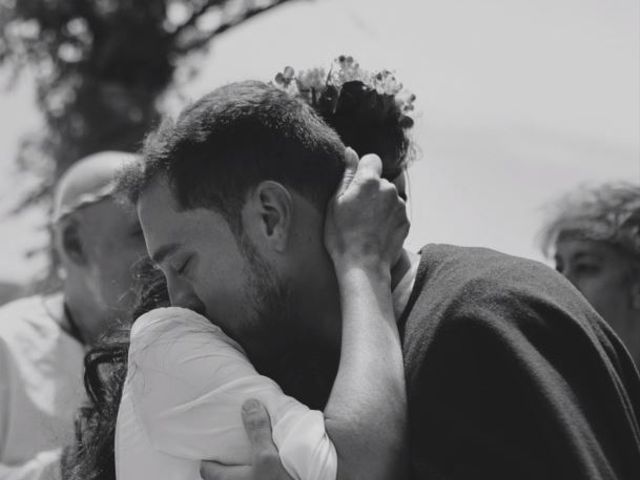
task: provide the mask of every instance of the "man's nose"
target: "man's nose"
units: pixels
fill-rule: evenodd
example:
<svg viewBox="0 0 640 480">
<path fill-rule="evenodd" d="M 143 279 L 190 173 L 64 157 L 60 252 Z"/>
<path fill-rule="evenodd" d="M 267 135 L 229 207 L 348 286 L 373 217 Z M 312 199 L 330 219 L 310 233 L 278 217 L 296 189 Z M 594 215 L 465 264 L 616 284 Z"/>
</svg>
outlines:
<svg viewBox="0 0 640 480">
<path fill-rule="evenodd" d="M 169 298 L 172 306 L 186 308 L 204 315 L 206 309 L 203 302 L 201 300 L 191 288 L 185 282 L 180 282 L 176 285 L 173 281 L 169 286 Z"/>
</svg>

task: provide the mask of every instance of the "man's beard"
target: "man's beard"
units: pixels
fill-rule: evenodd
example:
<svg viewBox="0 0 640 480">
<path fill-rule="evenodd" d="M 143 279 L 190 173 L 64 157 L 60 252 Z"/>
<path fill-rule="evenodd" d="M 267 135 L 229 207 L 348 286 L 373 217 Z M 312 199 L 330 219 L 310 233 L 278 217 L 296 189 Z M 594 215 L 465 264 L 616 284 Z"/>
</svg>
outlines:
<svg viewBox="0 0 640 480">
<path fill-rule="evenodd" d="M 287 348 L 291 343 L 295 324 L 292 320 L 290 290 L 285 281 L 279 279 L 275 271 L 262 257 L 256 248 L 246 235 L 242 234 L 238 242 L 241 250 L 247 262 L 245 276 L 248 280 L 244 288 L 246 321 L 238 335 L 239 339 L 249 358 L 258 371 L 267 370 Z"/>
<path fill-rule="evenodd" d="M 313 408 L 323 408 L 329 395 L 337 369 L 339 352 L 330 351 L 322 345 L 319 339 L 310 337 L 304 323 L 295 317 L 290 285 L 284 280 L 279 278 L 273 269 L 260 255 L 256 248 L 246 236 L 242 235 L 239 245 L 247 260 L 249 281 L 245 291 L 251 319 L 244 330 L 244 336 L 247 340 L 243 345 L 252 363 L 258 372 L 271 378 L 278 383 L 284 392 Z"/>
</svg>

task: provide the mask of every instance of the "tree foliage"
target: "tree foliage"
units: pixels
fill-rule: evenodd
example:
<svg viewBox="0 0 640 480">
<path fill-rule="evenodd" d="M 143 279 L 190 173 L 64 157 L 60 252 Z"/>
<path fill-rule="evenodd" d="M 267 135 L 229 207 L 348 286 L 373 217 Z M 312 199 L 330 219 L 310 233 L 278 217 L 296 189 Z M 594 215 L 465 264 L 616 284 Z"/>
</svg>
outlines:
<svg viewBox="0 0 640 480">
<path fill-rule="evenodd" d="M 206 50 L 214 37 L 248 19 L 288 1 L 286 0 L 0 0 L 0 65 L 18 79 L 23 67 L 30 67 L 34 73 L 37 91 L 37 104 L 43 115 L 46 128 L 42 132 L 24 140 L 19 155 L 20 166 L 39 171 L 45 180 L 42 188 L 28 199 L 29 204 L 46 195 L 55 179 L 72 163 L 88 154 L 107 149 L 134 151 L 138 149 L 145 133 L 159 117 L 158 100 L 172 83 L 177 69 L 189 55 Z"/>
</svg>

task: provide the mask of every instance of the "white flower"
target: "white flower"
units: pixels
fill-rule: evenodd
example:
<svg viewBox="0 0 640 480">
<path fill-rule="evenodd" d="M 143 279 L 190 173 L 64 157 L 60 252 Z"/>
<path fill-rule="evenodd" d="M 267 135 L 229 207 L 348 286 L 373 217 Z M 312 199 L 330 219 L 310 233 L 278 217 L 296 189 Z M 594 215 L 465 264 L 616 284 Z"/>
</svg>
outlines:
<svg viewBox="0 0 640 480">
<path fill-rule="evenodd" d="M 309 90 L 313 90 L 320 92 L 326 88 L 327 76 L 326 72 L 324 68 L 319 67 L 299 72 L 296 78 L 299 91 Z"/>
<path fill-rule="evenodd" d="M 413 103 L 416 99 L 416 95 L 412 93 L 407 90 L 403 90 L 397 94 L 396 93 L 395 100 L 397 105 L 402 113 L 407 114 L 413 111 L 414 107 Z"/>
<path fill-rule="evenodd" d="M 276 86 L 281 89 L 294 96 L 298 94 L 298 89 L 297 82 L 293 81 L 295 78 L 295 71 L 291 66 L 286 66 L 282 72 L 277 73 L 274 79 Z"/>
<path fill-rule="evenodd" d="M 297 72 L 291 67 L 287 67 L 275 76 L 275 85 L 290 94 L 299 97 L 315 108 L 321 100 L 323 105 L 332 105 L 334 109 L 339 102 L 342 88 L 345 83 L 352 82 L 362 82 L 366 90 L 373 91 L 382 98 L 385 114 L 389 113 L 389 108 L 395 104 L 397 108 L 398 121 L 409 127 L 414 123 L 410 113 L 414 110 L 415 95 L 404 89 L 402 84 L 390 70 L 382 70 L 378 72 L 370 72 L 362 69 L 352 56 L 341 55 L 334 60 L 328 73 L 322 68 L 314 68 Z"/>
<path fill-rule="evenodd" d="M 382 95 L 389 95 L 394 96 L 402 90 L 403 86 L 396 78 L 393 73 L 387 70 L 384 70 L 372 76 L 372 86 L 376 91 L 378 93 Z"/>
<path fill-rule="evenodd" d="M 365 85 L 369 83 L 371 75 L 367 72 L 360 68 L 359 64 L 350 56 L 346 56 L 342 55 L 334 60 L 332 65 L 327 83 L 340 89 L 344 83 L 355 81 L 362 81 Z"/>
</svg>

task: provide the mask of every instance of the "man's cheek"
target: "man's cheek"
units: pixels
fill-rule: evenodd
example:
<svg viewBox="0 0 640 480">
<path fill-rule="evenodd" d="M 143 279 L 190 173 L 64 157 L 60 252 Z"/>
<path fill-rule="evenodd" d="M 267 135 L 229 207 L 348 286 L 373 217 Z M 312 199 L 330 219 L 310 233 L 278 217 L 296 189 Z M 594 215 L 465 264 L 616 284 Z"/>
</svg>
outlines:
<svg viewBox="0 0 640 480">
<path fill-rule="evenodd" d="M 216 325 L 221 326 L 221 321 L 223 321 L 222 308 L 222 304 L 223 300 L 213 292 L 207 289 L 205 285 L 194 285 L 194 292 L 204 305 L 205 311 L 205 316 Z"/>
</svg>

